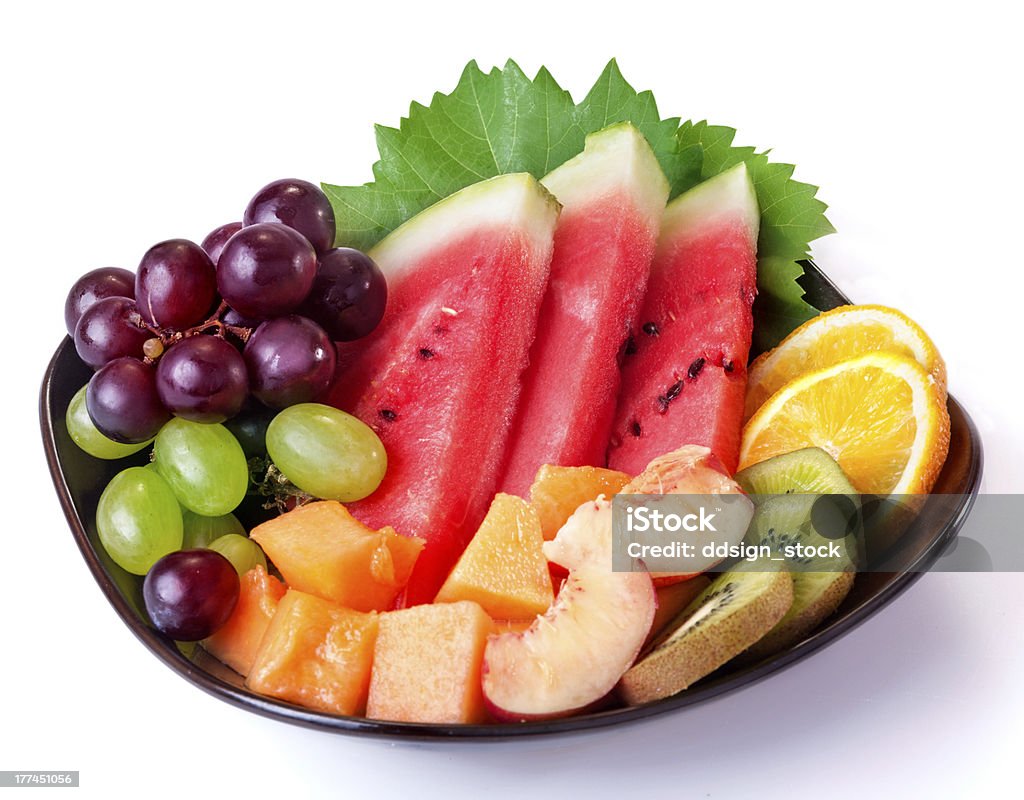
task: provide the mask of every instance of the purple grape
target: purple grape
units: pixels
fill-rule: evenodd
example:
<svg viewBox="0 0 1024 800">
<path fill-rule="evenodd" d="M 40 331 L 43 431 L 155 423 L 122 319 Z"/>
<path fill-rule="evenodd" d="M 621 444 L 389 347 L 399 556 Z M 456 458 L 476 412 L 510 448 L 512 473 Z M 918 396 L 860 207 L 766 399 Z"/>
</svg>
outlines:
<svg viewBox="0 0 1024 800">
<path fill-rule="evenodd" d="M 306 298 L 313 284 L 317 268 L 315 251 L 303 236 L 290 228 L 280 224 L 257 224 L 243 228 L 230 239 L 221 253 L 216 274 L 218 288 L 223 299 L 243 317 L 265 319 L 288 313 L 293 310 Z"/>
<path fill-rule="evenodd" d="M 364 337 L 374 330 L 383 317 L 387 300 L 387 285 L 383 274 L 375 262 L 362 252 L 349 248 L 335 248 L 321 256 L 318 272 L 311 291 L 299 311 L 323 327 L 335 341 L 350 341 Z"/>
<path fill-rule="evenodd" d="M 225 245 L 232 235 L 233 235 L 243 228 L 243 222 L 233 222 L 222 225 L 211 232 L 203 239 L 201 246 L 215 266 L 218 263 L 219 257 Z"/>
<path fill-rule="evenodd" d="M 203 423 L 217 423 L 225 421 L 239 412 L 248 394 L 248 381 L 245 362 L 236 348 L 221 338 L 209 335 L 194 335 L 186 338 L 172 345 L 160 358 L 156 371 L 156 384 L 159 397 L 164 406 L 175 415 L 191 421 Z"/>
<path fill-rule="evenodd" d="M 157 630 L 178 641 L 196 641 L 212 635 L 228 621 L 237 604 L 240 591 L 239 577 L 231 562 L 217 551 L 206 549 L 178 550 L 162 557 L 150 568 L 143 582 L 143 597 L 147 613 Z"/>
<path fill-rule="evenodd" d="M 258 223 L 280 223 L 292 228 L 308 239 L 318 253 L 322 253 L 333 246 L 336 230 L 334 212 L 328 199 L 320 188 L 309 182 L 297 179 L 283 179 L 272 182 L 261 189 L 248 204 L 243 217 L 246 226 Z"/>
<path fill-rule="evenodd" d="M 127 297 L 108 297 L 96 302 L 81 315 L 74 336 L 76 350 L 81 359 L 95 370 L 115 359 L 127 356 L 142 358 L 144 342 L 154 337 L 152 333 L 134 321 L 138 317 L 135 303 Z"/>
<path fill-rule="evenodd" d="M 273 408 L 281 408 L 312 400 L 329 386 L 333 378 L 336 365 L 336 352 L 332 340 L 320 326 L 305 317 L 290 315 L 265 322 L 258 327 L 245 346 L 244 355 L 249 374 L 251 391 L 264 404 Z"/>
<path fill-rule="evenodd" d="M 260 324 L 260 320 L 247 317 L 240 314 L 232 308 L 228 308 L 221 320 L 227 325 L 235 327 L 254 328 Z"/>
<path fill-rule="evenodd" d="M 213 262 L 199 245 L 185 239 L 173 239 L 154 245 L 143 257 L 136 276 L 135 295 L 139 310 L 144 320 L 151 325 L 163 328 L 184 329 L 202 322 L 212 310 L 216 296 L 216 276 Z"/>
<path fill-rule="evenodd" d="M 141 443 L 153 438 L 171 416 L 160 401 L 156 386 L 155 369 L 134 358 L 124 357 L 112 361 L 94 374 L 88 385 L 86 393 L 86 405 L 89 416 L 98 430 L 109 438 L 122 443 Z"/>
<path fill-rule="evenodd" d="M 78 322 L 84 312 L 98 301 L 108 297 L 125 297 L 134 300 L 135 275 L 124 268 L 108 267 L 90 271 L 78 279 L 72 287 L 67 297 L 64 311 L 66 327 L 70 336 L 74 337 Z"/>
</svg>

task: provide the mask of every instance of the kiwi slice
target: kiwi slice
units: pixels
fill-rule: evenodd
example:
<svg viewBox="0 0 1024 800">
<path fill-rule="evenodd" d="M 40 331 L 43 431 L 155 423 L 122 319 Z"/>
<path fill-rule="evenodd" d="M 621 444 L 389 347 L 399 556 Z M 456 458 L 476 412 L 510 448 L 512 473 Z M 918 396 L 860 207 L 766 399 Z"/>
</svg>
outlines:
<svg viewBox="0 0 1024 800">
<path fill-rule="evenodd" d="M 774 457 L 748 467 L 735 475 L 735 479 L 748 494 L 765 497 L 776 495 L 797 493 L 810 494 L 840 494 L 856 496 L 857 492 L 835 460 L 824 450 L 812 447 L 795 451 Z M 755 503 L 761 498 L 755 497 Z"/>
<path fill-rule="evenodd" d="M 870 508 L 870 512 L 862 514 L 861 527 L 858 531 L 860 559 L 874 564 L 889 552 L 916 517 L 925 495 L 890 498 L 862 499 L 834 459 L 820 448 L 806 448 L 768 459 L 745 469 L 735 475 L 735 479 L 758 505 L 775 495 L 795 493 L 846 495 L 860 506 L 863 500 L 865 509 Z"/>
<path fill-rule="evenodd" d="M 831 495 L 777 495 L 766 500 L 756 509 L 747 537 L 747 543 L 770 545 L 773 550 L 773 557 L 782 558 L 793 580 L 793 604 L 773 628 L 744 654 L 743 661 L 760 660 L 802 639 L 833 613 L 848 593 L 854 582 L 857 539 L 852 534 L 839 538 L 827 538 L 819 532 L 819 526 L 846 525 L 849 511 L 841 506 L 846 497 Z M 826 553 L 797 556 L 787 549 L 799 545 Z M 830 543 L 837 545 L 838 555 L 826 554 Z"/>
<path fill-rule="evenodd" d="M 777 565 L 753 562 L 743 564 L 718 576 L 679 616 L 666 633 L 656 639 L 649 652 L 624 674 L 619 683 L 620 696 L 629 704 L 636 705 L 664 698 L 683 690 L 747 649 L 773 628 L 785 614 L 793 601 L 793 583 L 788 573 L 778 569 Z"/>
</svg>

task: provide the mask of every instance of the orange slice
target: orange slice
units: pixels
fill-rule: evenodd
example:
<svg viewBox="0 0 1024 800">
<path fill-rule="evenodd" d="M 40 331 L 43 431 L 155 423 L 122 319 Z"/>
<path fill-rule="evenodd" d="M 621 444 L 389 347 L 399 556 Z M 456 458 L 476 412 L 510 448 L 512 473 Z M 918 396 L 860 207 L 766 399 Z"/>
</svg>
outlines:
<svg viewBox="0 0 1024 800">
<path fill-rule="evenodd" d="M 858 492 L 879 494 L 916 494 L 930 491 L 945 459 L 949 442 L 949 420 L 944 393 L 931 373 L 912 357 L 880 351 L 807 373 L 786 384 L 762 405 L 744 427 L 740 458 L 740 470 L 777 455 L 808 447 L 820 447 L 834 457 Z"/>
<path fill-rule="evenodd" d="M 943 395 L 946 389 L 946 371 L 944 361 L 930 338 L 915 322 L 897 310 L 879 305 L 849 305 L 838 307 L 809 321 L 795 330 L 775 348 L 757 358 L 750 366 L 744 418 L 749 419 L 765 401 L 785 384 L 807 372 L 828 367 L 855 357 L 881 351 L 892 352 L 913 358 L 932 376 Z"/>
</svg>

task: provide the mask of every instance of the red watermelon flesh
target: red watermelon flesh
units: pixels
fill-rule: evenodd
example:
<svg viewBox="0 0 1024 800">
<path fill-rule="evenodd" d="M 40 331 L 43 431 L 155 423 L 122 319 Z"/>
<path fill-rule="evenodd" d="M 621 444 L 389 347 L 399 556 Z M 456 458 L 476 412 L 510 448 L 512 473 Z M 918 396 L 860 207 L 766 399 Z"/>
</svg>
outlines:
<svg viewBox="0 0 1024 800">
<path fill-rule="evenodd" d="M 405 604 L 430 602 L 484 516 L 493 497 L 548 276 L 558 205 L 533 177 L 515 173 L 470 186 L 422 212 L 383 240 L 370 254 L 388 277 L 389 300 L 383 321 L 369 338 L 341 346 L 341 364 L 328 401 L 362 419 L 378 433 L 388 453 L 388 470 L 380 487 L 367 499 L 348 505 L 353 516 L 374 529 L 390 525 L 402 534 L 422 537 L 427 543 L 415 567 L 406 592 Z"/>
<path fill-rule="evenodd" d="M 542 182 L 563 205 L 556 230 L 550 278 L 523 382 L 522 398 L 511 438 L 501 491 L 525 496 L 541 464 L 603 466 L 620 384 L 619 356 L 639 313 L 669 186 L 647 141 L 632 125 L 623 122 L 588 136 L 584 152 L 551 173 Z"/>
<path fill-rule="evenodd" d="M 746 384 L 746 369 L 753 331 L 752 305 L 756 292 L 756 247 L 759 225 L 757 199 L 745 165 L 740 164 L 683 194 L 667 206 L 645 298 L 624 364 L 622 385 L 608 451 L 609 467 L 637 475 L 655 457 L 687 444 L 708 446 L 731 473 L 737 468 Z"/>
</svg>

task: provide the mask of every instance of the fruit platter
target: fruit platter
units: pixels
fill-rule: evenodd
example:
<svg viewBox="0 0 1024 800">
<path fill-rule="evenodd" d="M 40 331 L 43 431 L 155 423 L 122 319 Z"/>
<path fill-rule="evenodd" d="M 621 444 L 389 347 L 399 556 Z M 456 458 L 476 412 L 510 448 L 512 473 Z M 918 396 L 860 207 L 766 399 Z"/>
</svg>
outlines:
<svg viewBox="0 0 1024 800">
<path fill-rule="evenodd" d="M 66 332 L 43 379 L 40 414 L 44 445 L 58 496 L 86 563 L 115 611 L 148 649 L 196 687 L 256 713 L 328 731 L 418 738 L 487 739 L 566 732 L 629 722 L 701 702 L 749 684 L 813 653 L 882 609 L 936 561 L 964 522 L 980 483 L 982 455 L 971 417 L 947 392 L 946 364 L 928 334 L 898 309 L 852 303 L 809 258 L 811 240 L 832 232 L 816 187 L 793 180 L 793 167 L 734 143 L 733 129 L 661 117 L 650 93 L 633 91 L 612 61 L 579 104 L 543 69 L 532 80 L 512 62 L 485 74 L 471 62 L 454 91 L 413 106 L 399 128 L 379 127 L 374 181 L 357 187 L 283 178 L 240 200 L 241 217 L 195 239 L 168 239 L 149 248 L 134 271 L 111 267 L 85 271 L 66 296 Z M 733 538 L 772 555 L 763 560 L 720 557 L 696 570 L 613 569 L 617 507 L 627 499 L 699 495 L 727 499 L 745 510 Z M 867 556 L 862 540 L 841 557 L 782 555 L 832 539 L 817 514 L 821 497 L 843 499 L 859 523 L 869 498 L 899 498 L 916 510 L 938 495 L 959 497 L 940 514 L 876 519 Z"/>
</svg>

